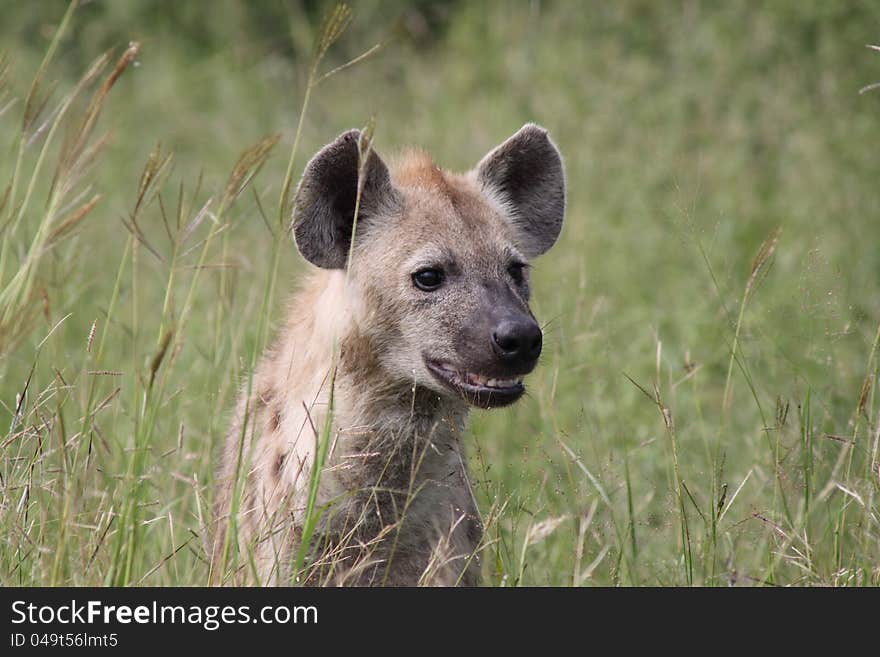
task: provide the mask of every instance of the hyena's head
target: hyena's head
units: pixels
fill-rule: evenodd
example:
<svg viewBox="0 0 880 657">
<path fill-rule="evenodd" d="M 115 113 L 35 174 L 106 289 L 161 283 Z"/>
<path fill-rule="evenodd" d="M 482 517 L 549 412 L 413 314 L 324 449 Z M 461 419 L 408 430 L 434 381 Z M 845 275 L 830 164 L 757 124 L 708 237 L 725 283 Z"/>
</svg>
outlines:
<svg viewBox="0 0 880 657">
<path fill-rule="evenodd" d="M 530 123 L 486 155 L 471 172 L 459 175 L 441 171 L 422 153 L 409 153 L 390 171 L 375 151 L 364 147 L 362 135 L 356 130 L 345 133 L 315 155 L 307 166 L 296 196 L 293 227 L 296 243 L 303 256 L 313 264 L 328 269 L 348 269 L 359 346 L 349 351 L 364 361 L 363 367 L 380 368 L 384 379 L 421 387 L 486 408 L 510 404 L 524 393 L 523 376 L 534 369 L 542 349 L 542 332 L 529 307 L 529 260 L 547 251 L 554 244 L 562 227 L 565 202 L 564 174 L 560 154 L 543 129 Z M 352 248 L 353 219 L 360 180 L 359 209 Z"/>
</svg>

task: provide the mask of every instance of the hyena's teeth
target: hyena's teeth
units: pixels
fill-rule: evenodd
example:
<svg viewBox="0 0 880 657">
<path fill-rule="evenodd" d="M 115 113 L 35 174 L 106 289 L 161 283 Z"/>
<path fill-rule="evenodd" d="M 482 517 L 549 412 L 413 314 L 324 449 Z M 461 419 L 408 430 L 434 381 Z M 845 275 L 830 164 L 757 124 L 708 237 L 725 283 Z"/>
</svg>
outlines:
<svg viewBox="0 0 880 657">
<path fill-rule="evenodd" d="M 513 387 L 522 383 L 522 378 L 505 379 L 489 378 L 473 373 L 464 373 L 460 374 L 456 373 L 453 377 L 454 381 L 474 386 L 504 389 Z"/>
<path fill-rule="evenodd" d="M 510 388 L 515 386 L 521 383 L 523 379 L 491 379 L 486 382 L 486 387 L 503 388 Z"/>
</svg>

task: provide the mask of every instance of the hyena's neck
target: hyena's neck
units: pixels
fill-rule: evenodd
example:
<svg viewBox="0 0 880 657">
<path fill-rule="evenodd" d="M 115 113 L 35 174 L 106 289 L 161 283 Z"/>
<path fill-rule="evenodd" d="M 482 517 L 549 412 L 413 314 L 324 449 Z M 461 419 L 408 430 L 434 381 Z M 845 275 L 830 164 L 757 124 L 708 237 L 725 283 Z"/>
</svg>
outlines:
<svg viewBox="0 0 880 657">
<path fill-rule="evenodd" d="M 430 446 L 435 450 L 441 447 L 459 449 L 458 441 L 467 417 L 467 404 L 439 396 L 436 392 L 391 377 L 377 362 L 371 341 L 361 328 L 353 324 L 340 341 L 334 404 L 340 414 L 334 424 L 338 435 L 349 443 L 347 451 L 382 447 L 383 451 L 402 449 L 409 452 Z"/>
<path fill-rule="evenodd" d="M 475 583 L 479 565 L 477 550 L 482 525 L 468 476 L 461 440 L 468 407 L 421 387 L 390 379 L 379 366 L 372 368 L 364 344 L 363 332 L 355 329 L 341 339 L 334 402 L 334 439 L 326 479 L 322 478 L 319 499 L 330 509 L 320 524 L 320 540 L 328 551 L 341 550 L 350 556 L 351 569 L 341 576 L 340 583 L 412 585 L 419 583 Z M 355 352 L 367 361 L 354 359 Z"/>
</svg>

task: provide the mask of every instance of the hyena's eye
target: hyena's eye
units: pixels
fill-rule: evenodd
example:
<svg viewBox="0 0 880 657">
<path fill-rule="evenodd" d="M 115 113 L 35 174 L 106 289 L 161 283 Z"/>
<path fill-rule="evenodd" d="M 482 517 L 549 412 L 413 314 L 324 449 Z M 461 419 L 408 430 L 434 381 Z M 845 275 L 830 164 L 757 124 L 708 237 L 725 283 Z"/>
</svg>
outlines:
<svg viewBox="0 0 880 657">
<path fill-rule="evenodd" d="M 527 265 L 521 262 L 514 262 L 509 264 L 507 269 L 508 273 L 518 286 L 523 284 L 524 280 L 524 270 Z"/>
<path fill-rule="evenodd" d="M 441 286 L 444 280 L 444 273 L 441 269 L 425 268 L 416 272 L 411 276 L 416 287 L 424 291 L 435 291 Z"/>
</svg>

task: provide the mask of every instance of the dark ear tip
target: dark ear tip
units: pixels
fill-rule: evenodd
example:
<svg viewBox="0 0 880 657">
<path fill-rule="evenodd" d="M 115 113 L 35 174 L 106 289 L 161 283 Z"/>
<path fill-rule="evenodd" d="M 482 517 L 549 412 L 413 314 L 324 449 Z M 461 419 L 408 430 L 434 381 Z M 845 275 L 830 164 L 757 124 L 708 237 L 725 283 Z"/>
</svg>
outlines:
<svg viewBox="0 0 880 657">
<path fill-rule="evenodd" d="M 548 155 L 554 156 L 559 162 L 559 166 L 563 168 L 562 160 L 562 156 L 557 145 L 551 137 L 548 130 L 542 126 L 531 122 L 524 125 L 520 130 L 520 134 L 534 140 L 532 143 L 540 143 L 543 149 L 547 151 Z"/>
<path fill-rule="evenodd" d="M 361 131 L 357 129 L 351 129 L 342 133 L 335 139 L 324 147 L 313 156 L 312 160 L 316 161 L 320 160 L 322 156 L 351 148 L 351 144 L 357 145 L 361 135 Z"/>
<path fill-rule="evenodd" d="M 532 122 L 523 125 L 517 133 L 515 133 L 511 139 L 522 140 L 533 143 L 546 143 L 555 146 L 548 130 L 542 126 Z"/>
<path fill-rule="evenodd" d="M 559 158 L 561 166 L 562 157 L 558 147 L 550 136 L 549 131 L 541 125 L 532 122 L 528 122 L 522 126 L 518 132 L 508 139 L 508 142 L 517 142 L 521 144 L 526 144 L 534 148 L 539 148 L 549 156 Z"/>
<path fill-rule="evenodd" d="M 358 129 L 351 129 L 342 133 L 331 143 L 337 143 L 348 142 L 352 141 L 356 142 L 360 139 L 361 131 Z"/>
<path fill-rule="evenodd" d="M 539 136 L 548 137 L 548 130 L 542 126 L 533 122 L 526 122 L 519 131 L 521 133 L 530 133 Z"/>
<path fill-rule="evenodd" d="M 357 145 L 361 135 L 361 131 L 357 129 L 351 129 L 340 134 L 331 142 L 327 144 L 314 154 L 305 167 L 303 176 L 298 186 L 294 201 L 294 208 L 304 188 L 304 184 L 311 174 L 314 175 L 331 163 L 337 162 L 341 159 L 351 159 L 352 153 L 357 154 Z"/>
<path fill-rule="evenodd" d="M 327 144 L 322 148 L 312 157 L 310 162 L 318 162 L 328 155 L 350 148 L 352 143 L 356 145 L 361 135 L 361 131 L 357 129 L 351 129 L 340 134 L 334 140 Z"/>
</svg>

